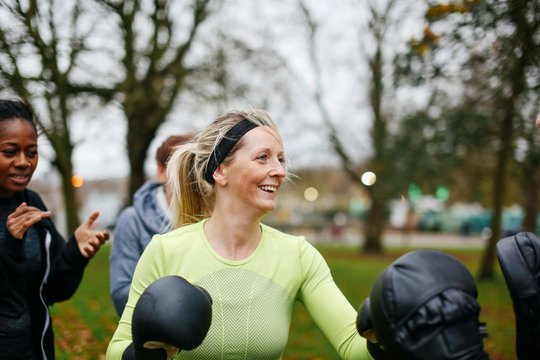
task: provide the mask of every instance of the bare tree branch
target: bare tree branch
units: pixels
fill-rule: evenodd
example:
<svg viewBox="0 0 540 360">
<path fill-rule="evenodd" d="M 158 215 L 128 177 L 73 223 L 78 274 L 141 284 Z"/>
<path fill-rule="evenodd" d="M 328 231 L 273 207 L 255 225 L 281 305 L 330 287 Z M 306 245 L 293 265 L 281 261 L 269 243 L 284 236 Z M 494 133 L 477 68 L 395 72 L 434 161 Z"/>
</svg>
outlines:
<svg viewBox="0 0 540 360">
<path fill-rule="evenodd" d="M 341 160 L 345 171 L 351 178 L 354 182 L 361 183 L 361 179 L 354 168 L 353 162 L 346 152 L 344 147 L 339 138 L 338 133 L 336 128 L 331 120 L 331 116 L 324 103 L 323 96 L 323 89 L 321 75 L 322 73 L 317 53 L 317 47 L 316 42 L 318 25 L 313 18 L 307 6 L 301 1 L 298 2 L 304 18 L 305 22 L 308 28 L 309 46 L 309 57 L 315 79 L 315 90 L 314 92 L 315 102 L 319 110 L 322 119 L 328 131 L 329 139 L 333 147 L 335 152 Z"/>
</svg>

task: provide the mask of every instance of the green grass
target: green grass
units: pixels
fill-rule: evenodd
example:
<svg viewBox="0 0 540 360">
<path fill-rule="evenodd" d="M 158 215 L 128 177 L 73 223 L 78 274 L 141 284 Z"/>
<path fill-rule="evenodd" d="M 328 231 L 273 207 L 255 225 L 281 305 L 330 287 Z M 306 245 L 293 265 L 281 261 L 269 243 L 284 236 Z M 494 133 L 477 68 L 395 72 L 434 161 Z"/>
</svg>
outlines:
<svg viewBox="0 0 540 360">
<path fill-rule="evenodd" d="M 68 301 L 52 307 L 55 335 L 57 359 L 104 359 L 106 348 L 119 320 L 114 310 L 109 293 L 109 273 L 108 260 L 110 247 L 106 246 L 94 258 L 87 269 L 82 283 L 74 297 Z M 331 267 L 335 281 L 354 307 L 358 307 L 369 294 L 372 283 L 388 264 L 410 249 L 388 249 L 383 256 L 361 255 L 356 248 L 330 247 L 319 247 Z M 493 281 L 477 282 L 481 307 L 480 320 L 487 323 L 489 336 L 484 343 L 491 360 L 508 360 L 515 359 L 514 350 L 514 317 L 511 302 L 500 270 Z M 338 359 L 337 354 L 312 321 L 302 305 L 296 304 L 288 344 L 284 354 L 284 359 Z M 463 261 L 474 275 L 476 271 L 481 254 L 480 250 L 444 250 Z"/>
</svg>

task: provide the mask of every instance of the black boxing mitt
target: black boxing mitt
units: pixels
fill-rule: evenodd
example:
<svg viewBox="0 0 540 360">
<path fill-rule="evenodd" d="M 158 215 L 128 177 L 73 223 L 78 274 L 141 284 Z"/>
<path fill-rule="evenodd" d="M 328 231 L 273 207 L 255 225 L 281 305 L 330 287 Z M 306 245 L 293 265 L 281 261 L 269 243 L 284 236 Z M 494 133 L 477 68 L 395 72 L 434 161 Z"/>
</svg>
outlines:
<svg viewBox="0 0 540 360">
<path fill-rule="evenodd" d="M 477 291 L 474 279 L 462 263 L 450 255 L 434 250 L 418 250 L 406 254 L 400 257 L 379 275 L 374 284 L 370 296 L 370 308 L 373 325 L 378 342 L 390 359 L 447 360 L 459 360 L 489 359 L 483 348 L 483 338 L 486 334 L 484 325 L 479 322 L 478 318 L 480 307 L 477 301 Z"/>
<path fill-rule="evenodd" d="M 517 358 L 521 360 L 531 360 L 540 358 L 540 287 L 539 283 L 540 271 L 540 240 L 534 233 L 523 232 L 500 240 L 496 245 L 498 261 L 511 297 L 515 316 L 516 330 L 516 348 Z"/>
<path fill-rule="evenodd" d="M 384 350 L 378 344 L 373 327 L 373 324 L 371 316 L 370 301 L 369 297 L 364 300 L 364 301 L 359 308 L 356 321 L 356 327 L 358 332 L 362 337 L 366 338 L 366 346 L 369 353 L 375 360 L 384 360 L 388 359 L 388 357 Z"/>
<path fill-rule="evenodd" d="M 132 351 L 137 359 L 166 359 L 166 352 L 162 349 L 147 349 L 148 344 L 162 343 L 180 350 L 192 350 L 202 343 L 210 327 L 212 312 L 212 300 L 209 294 L 202 288 L 191 284 L 180 276 L 167 276 L 157 280 L 148 286 L 140 297 L 134 309 L 132 320 L 132 330 L 133 346 L 123 353 L 129 358 Z"/>
</svg>

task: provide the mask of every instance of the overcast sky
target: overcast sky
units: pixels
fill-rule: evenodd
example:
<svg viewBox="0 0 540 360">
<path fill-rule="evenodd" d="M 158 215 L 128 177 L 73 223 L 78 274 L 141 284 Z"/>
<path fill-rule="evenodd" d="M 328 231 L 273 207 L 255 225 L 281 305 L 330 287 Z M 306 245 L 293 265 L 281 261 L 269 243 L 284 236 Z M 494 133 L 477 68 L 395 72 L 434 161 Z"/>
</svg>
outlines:
<svg viewBox="0 0 540 360">
<path fill-rule="evenodd" d="M 285 58 L 296 79 L 290 78 L 290 90 L 294 97 L 292 109 L 285 109 L 279 101 L 269 103 L 268 110 L 280 126 L 288 153 L 293 167 L 336 164 L 337 160 L 332 152 L 322 127 L 320 116 L 309 94 L 312 89 L 314 78 L 309 64 L 305 28 L 299 16 L 298 7 L 294 1 L 271 1 L 236 0 L 225 2 L 225 6 L 200 36 L 210 36 L 214 26 L 222 26 L 230 29 L 254 44 L 258 42 L 263 46 L 272 46 Z M 362 31 L 367 19 L 366 1 L 342 0 L 327 2 L 313 0 L 306 1 L 320 25 L 319 54 L 322 66 L 322 78 L 325 90 L 324 100 L 340 133 L 342 140 L 359 161 L 362 154 L 369 155 L 370 147 L 368 135 L 371 119 L 367 104 L 367 79 L 364 53 L 370 53 L 370 38 Z M 104 108 L 81 115 L 71 124 L 74 140 L 77 144 L 74 155 L 75 172 L 88 179 L 92 178 L 125 177 L 129 172 L 125 143 L 126 128 L 122 112 L 113 104 Z M 156 148 L 168 134 L 198 131 L 203 125 L 208 123 L 220 112 L 233 109 L 259 108 L 262 101 L 253 93 L 249 98 L 235 99 L 228 109 L 219 109 L 214 106 L 180 109 L 171 116 L 171 120 L 164 124 L 152 145 L 146 167 L 150 176 L 156 172 L 153 157 Z M 423 26 L 421 18 L 423 8 L 419 5 L 416 10 L 410 9 L 389 40 L 396 45 L 388 48 L 394 51 L 404 44 L 404 40 L 420 36 Z M 35 176 L 38 180 L 55 176 L 47 160 L 51 155 L 51 149 L 42 135 L 40 139 L 41 161 Z M 397 94 L 402 104 L 421 103 L 425 96 L 405 91 Z M 271 78 L 274 74 L 249 74 L 263 83 L 260 88 L 262 92 L 272 90 L 264 86 L 265 77 Z M 298 81 L 307 86 L 307 91 L 301 90 Z"/>
</svg>

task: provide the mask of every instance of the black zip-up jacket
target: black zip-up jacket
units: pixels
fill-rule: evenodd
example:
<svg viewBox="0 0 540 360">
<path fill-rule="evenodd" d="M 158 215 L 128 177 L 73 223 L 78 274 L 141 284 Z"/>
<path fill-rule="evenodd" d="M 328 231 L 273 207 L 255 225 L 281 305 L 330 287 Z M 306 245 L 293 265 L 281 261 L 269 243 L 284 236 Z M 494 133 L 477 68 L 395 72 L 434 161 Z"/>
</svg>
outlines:
<svg viewBox="0 0 540 360">
<path fill-rule="evenodd" d="M 79 286 L 85 268 L 89 261 L 81 254 L 74 236 L 66 243 L 64 239 L 59 233 L 51 220 L 47 218 L 34 225 L 38 231 L 42 257 L 42 264 L 38 280 L 29 287 L 29 309 L 32 321 L 33 345 L 42 359 L 54 359 L 54 340 L 51 320 L 48 306 L 56 302 L 69 299 Z M 16 288 L 28 286 L 24 281 L 25 258 L 23 241 L 14 238 L 6 231 L 5 247 L 0 249 L 0 298 Z M 18 205 L 23 202 L 47 212 L 46 207 L 39 195 L 30 189 L 14 195 Z"/>
</svg>

